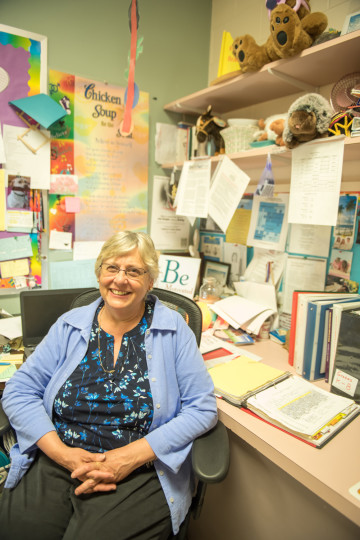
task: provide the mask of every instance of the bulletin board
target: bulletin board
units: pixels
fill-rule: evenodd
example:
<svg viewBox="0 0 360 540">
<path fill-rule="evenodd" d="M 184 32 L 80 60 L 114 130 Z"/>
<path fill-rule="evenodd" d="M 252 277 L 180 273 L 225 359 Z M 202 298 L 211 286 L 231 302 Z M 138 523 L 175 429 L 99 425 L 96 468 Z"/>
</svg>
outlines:
<svg viewBox="0 0 360 540">
<path fill-rule="evenodd" d="M 44 286 L 44 267 L 42 247 L 44 247 L 41 230 L 43 226 L 39 218 L 43 195 L 42 190 L 33 188 L 34 175 L 25 176 L 15 169 L 6 169 L 5 150 L 2 146 L 0 172 L 1 207 L 0 240 L 0 290 L 8 294 L 19 290 Z M 26 125 L 9 104 L 10 100 L 19 99 L 45 92 L 47 87 L 47 37 L 11 27 L 0 25 L 0 112 L 2 145 L 5 127 L 13 133 L 24 130 Z M 47 151 L 50 155 L 50 144 L 48 144 Z M 16 198 L 17 193 L 24 196 Z"/>
</svg>

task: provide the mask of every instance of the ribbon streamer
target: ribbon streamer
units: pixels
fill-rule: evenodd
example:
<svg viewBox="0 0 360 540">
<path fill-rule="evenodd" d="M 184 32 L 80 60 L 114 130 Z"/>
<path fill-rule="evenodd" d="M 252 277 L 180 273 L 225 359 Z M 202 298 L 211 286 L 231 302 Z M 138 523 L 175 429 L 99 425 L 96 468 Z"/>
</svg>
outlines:
<svg viewBox="0 0 360 540">
<path fill-rule="evenodd" d="M 124 117 L 121 129 L 121 133 L 124 137 L 130 135 L 132 130 L 132 110 L 134 99 L 135 70 L 137 42 L 137 27 L 138 25 L 137 0 L 132 0 L 131 9 L 131 21 L 130 25 L 131 33 L 130 61 L 129 66 L 129 72 L 127 90 L 127 97 L 125 106 Z"/>
</svg>

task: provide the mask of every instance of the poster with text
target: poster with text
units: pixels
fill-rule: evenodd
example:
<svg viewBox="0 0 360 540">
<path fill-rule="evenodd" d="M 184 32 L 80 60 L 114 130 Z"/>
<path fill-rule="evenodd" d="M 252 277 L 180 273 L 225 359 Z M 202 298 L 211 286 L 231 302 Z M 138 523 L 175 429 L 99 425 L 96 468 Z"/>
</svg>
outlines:
<svg viewBox="0 0 360 540">
<path fill-rule="evenodd" d="M 52 97 L 58 101 L 63 100 L 63 106 L 68 107 L 68 114 L 62 126 L 58 124 L 54 139 L 58 142 L 53 144 L 53 160 L 52 174 L 76 174 L 78 181 L 78 196 L 81 201 L 80 210 L 75 217 L 75 241 L 103 241 L 119 230 L 145 231 L 147 227 L 148 153 L 149 129 L 149 98 L 148 93 L 140 91 L 135 96 L 132 118 L 132 132 L 126 137 L 121 134 L 121 128 L 126 102 L 126 89 L 50 70 L 50 89 L 53 93 Z"/>
</svg>

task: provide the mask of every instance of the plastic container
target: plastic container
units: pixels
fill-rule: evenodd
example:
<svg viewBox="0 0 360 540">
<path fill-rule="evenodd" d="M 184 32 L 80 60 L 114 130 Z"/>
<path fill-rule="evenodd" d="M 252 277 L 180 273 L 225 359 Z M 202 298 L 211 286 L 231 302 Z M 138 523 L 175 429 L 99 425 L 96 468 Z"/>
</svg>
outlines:
<svg viewBox="0 0 360 540">
<path fill-rule="evenodd" d="M 254 135 L 258 130 L 258 126 L 248 124 L 244 125 L 231 126 L 222 130 L 221 131 L 221 135 L 224 141 L 225 145 L 225 150 L 226 154 L 239 152 L 247 150 L 250 148 L 250 143 L 254 140 Z"/>
<path fill-rule="evenodd" d="M 251 125 L 258 126 L 258 121 L 257 119 L 237 118 L 231 118 L 227 120 L 228 126 L 244 126 Z"/>
</svg>

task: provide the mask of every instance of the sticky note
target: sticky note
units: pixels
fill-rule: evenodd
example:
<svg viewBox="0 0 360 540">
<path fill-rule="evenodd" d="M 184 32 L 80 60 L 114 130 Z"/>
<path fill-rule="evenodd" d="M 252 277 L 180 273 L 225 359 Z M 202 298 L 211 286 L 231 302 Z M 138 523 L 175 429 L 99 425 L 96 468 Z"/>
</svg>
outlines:
<svg viewBox="0 0 360 540">
<path fill-rule="evenodd" d="M 16 260 L 2 262 L 0 264 L 0 270 L 2 278 L 6 278 L 16 276 L 23 276 L 29 274 L 29 263 L 28 259 L 20 259 Z"/>
<path fill-rule="evenodd" d="M 80 210 L 80 198 L 78 197 L 65 197 L 65 208 L 67 213 L 78 213 Z"/>
</svg>

